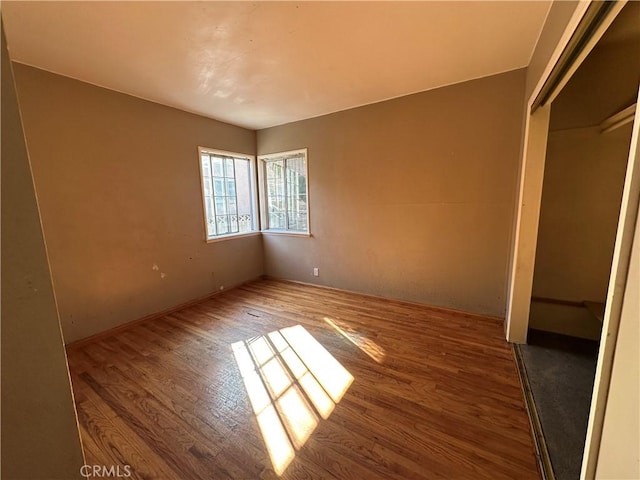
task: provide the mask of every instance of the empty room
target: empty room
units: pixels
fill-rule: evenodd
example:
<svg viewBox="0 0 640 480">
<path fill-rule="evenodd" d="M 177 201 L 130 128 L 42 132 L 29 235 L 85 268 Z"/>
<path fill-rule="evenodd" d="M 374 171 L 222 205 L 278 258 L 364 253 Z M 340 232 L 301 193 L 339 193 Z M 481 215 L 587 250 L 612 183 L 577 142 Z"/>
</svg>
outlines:
<svg viewBox="0 0 640 480">
<path fill-rule="evenodd" d="M 2 163 L 1 177 L 2 387 L 1 474 L 3 479 L 135 478 L 140 479 L 640 479 L 640 336 L 639 127 L 637 107 L 640 36 L 637 3 L 624 1 L 324 2 L 45 2 L 2 1 Z M 534 356 L 541 335 L 562 346 L 587 330 L 593 343 L 591 384 L 580 398 L 581 417 L 554 419 L 545 413 L 562 399 L 577 403 L 578 393 Z M 597 300 L 599 324 L 590 327 L 576 314 L 567 320 L 559 311 L 584 306 L 562 295 L 591 274 L 589 259 L 597 256 L 598 285 Z M 600 217 L 606 203 L 606 226 L 575 224 Z M 589 141 L 561 144 L 560 140 L 588 135 Z M 588 241 L 606 237 L 606 252 Z"/>
</svg>

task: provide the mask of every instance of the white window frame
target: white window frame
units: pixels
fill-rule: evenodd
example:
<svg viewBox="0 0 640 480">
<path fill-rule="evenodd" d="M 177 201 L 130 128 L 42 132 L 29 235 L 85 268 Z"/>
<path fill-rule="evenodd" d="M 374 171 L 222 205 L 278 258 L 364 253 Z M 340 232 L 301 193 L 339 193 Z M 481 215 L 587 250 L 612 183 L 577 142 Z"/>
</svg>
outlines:
<svg viewBox="0 0 640 480">
<path fill-rule="evenodd" d="M 207 243 L 211 243 L 235 238 L 258 235 L 260 234 L 260 229 L 259 220 L 260 212 L 258 202 L 256 174 L 256 159 L 254 155 L 227 151 L 198 146 L 198 163 L 199 167 L 202 205 L 204 236 Z M 202 169 L 202 153 L 211 155 L 215 155 L 237 159 L 248 160 L 250 167 L 249 177 L 250 177 L 251 202 L 252 210 L 252 219 L 251 231 L 223 234 L 210 236 L 208 231 L 207 218 L 207 211 L 204 181 L 204 177 Z M 237 198 L 237 181 L 236 183 L 236 200 Z"/>
<path fill-rule="evenodd" d="M 301 149 L 279 152 L 268 154 L 258 156 L 259 164 L 258 172 L 260 189 L 260 202 L 261 232 L 264 234 L 272 234 L 298 236 L 311 236 L 311 223 L 309 179 L 309 160 L 307 147 Z M 266 172 L 266 164 L 271 161 L 281 160 L 290 157 L 299 156 L 303 154 L 305 161 L 305 175 L 307 202 L 307 231 L 301 231 L 270 228 L 268 218 L 268 198 Z"/>
</svg>

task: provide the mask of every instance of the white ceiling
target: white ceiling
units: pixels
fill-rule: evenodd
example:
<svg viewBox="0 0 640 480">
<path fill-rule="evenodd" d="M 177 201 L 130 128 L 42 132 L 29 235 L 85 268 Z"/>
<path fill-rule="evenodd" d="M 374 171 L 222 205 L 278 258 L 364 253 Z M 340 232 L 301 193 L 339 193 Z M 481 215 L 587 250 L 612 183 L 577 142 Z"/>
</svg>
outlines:
<svg viewBox="0 0 640 480">
<path fill-rule="evenodd" d="M 3 2 L 2 11 L 11 56 L 13 60 L 132 95 L 252 129 L 260 129 L 527 66 L 550 5 L 550 1 L 394 2 L 125 2 Z"/>
</svg>

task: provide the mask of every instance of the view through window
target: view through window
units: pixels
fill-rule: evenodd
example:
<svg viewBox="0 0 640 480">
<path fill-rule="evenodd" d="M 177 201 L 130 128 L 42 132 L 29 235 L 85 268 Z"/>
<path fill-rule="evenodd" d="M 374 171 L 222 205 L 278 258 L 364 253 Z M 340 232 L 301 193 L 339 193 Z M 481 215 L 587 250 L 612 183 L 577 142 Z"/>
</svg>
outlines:
<svg viewBox="0 0 640 480">
<path fill-rule="evenodd" d="M 200 148 L 201 167 L 207 239 L 230 235 L 248 233 L 256 230 L 255 205 L 254 207 L 253 157 Z"/>
<path fill-rule="evenodd" d="M 301 233 L 309 233 L 307 150 L 300 150 L 267 155 L 259 157 L 264 167 L 263 171 L 265 192 L 265 212 L 263 221 L 265 230 L 285 231 Z"/>
</svg>

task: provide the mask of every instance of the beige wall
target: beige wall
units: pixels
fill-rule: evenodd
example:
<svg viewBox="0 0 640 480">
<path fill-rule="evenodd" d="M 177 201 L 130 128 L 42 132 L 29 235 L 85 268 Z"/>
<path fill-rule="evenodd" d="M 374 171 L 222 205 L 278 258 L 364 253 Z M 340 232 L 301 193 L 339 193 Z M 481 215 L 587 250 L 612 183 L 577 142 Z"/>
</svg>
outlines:
<svg viewBox="0 0 640 480">
<path fill-rule="evenodd" d="M 533 296 L 575 301 L 586 300 L 604 302 L 606 297 L 631 136 L 631 123 L 623 127 L 601 135 L 598 127 L 582 128 L 551 132 L 548 141 L 534 278 Z"/>
<path fill-rule="evenodd" d="M 534 329 L 566 335 L 581 338 L 593 340 L 599 340 L 601 335 L 602 325 L 600 321 L 584 306 L 569 306 L 561 304 L 557 304 L 538 301 L 532 301 L 530 306 L 529 319 L 529 327 Z"/>
<path fill-rule="evenodd" d="M 41 202 L 42 219 L 65 340 L 70 342 L 210 293 L 222 286 L 230 286 L 260 276 L 263 272 L 261 237 L 256 236 L 205 244 L 197 146 L 202 146 L 250 154 L 255 152 L 255 132 L 201 117 L 18 64 L 15 68 L 17 89 L 31 155 L 36 188 Z"/>
<path fill-rule="evenodd" d="M 493 315 L 503 316 L 505 309 L 506 278 L 523 107 L 525 71 L 519 70 L 312 119 L 258 131 L 258 153 L 263 154 L 306 147 L 309 153 L 311 238 L 264 235 L 265 271 L 270 275 Z M 320 268 L 320 277 L 312 277 L 312 267 Z"/>
<path fill-rule="evenodd" d="M 2 321 L 1 390 L 2 418 L 1 433 L 2 455 L 1 462 L 3 479 L 67 479 L 79 478 L 83 459 L 61 332 L 31 172 L 6 47 L 3 28 L 2 33 L 2 114 L 1 219 L 2 242 L 1 247 L 1 311 Z"/>
</svg>

